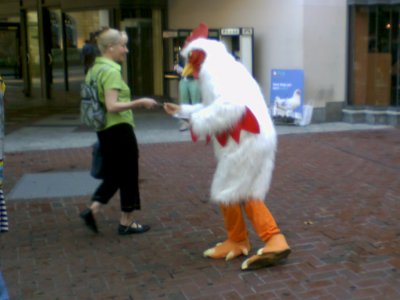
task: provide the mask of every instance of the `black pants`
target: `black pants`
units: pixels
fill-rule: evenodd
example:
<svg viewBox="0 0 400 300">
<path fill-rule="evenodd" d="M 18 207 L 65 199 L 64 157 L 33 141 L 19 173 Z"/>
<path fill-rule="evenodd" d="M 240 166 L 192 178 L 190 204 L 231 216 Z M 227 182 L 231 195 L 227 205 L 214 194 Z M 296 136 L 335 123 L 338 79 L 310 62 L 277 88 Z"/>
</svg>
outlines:
<svg viewBox="0 0 400 300">
<path fill-rule="evenodd" d="M 128 124 L 119 124 L 102 131 L 97 132 L 101 153 L 103 157 L 104 178 L 102 182 L 95 192 L 92 201 L 97 201 L 106 205 L 118 189 L 120 193 L 121 211 L 126 212 L 131 212 L 140 209 L 140 197 L 138 179 L 139 179 L 138 152 L 138 147 L 136 138 L 132 126 Z"/>
</svg>

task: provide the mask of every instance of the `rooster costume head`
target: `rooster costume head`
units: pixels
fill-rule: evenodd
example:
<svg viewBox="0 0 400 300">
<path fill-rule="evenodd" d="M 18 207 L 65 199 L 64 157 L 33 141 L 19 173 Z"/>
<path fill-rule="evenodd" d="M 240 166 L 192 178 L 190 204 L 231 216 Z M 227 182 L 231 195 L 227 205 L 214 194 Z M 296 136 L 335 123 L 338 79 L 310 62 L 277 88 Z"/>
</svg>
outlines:
<svg viewBox="0 0 400 300">
<path fill-rule="evenodd" d="M 200 49 L 195 49 L 188 52 L 184 50 L 195 40 L 198 39 L 207 39 L 208 35 L 208 27 L 205 23 L 200 23 L 200 25 L 192 31 L 192 33 L 188 36 L 186 40 L 183 48 L 182 55 L 187 58 L 187 63 L 182 73 L 183 76 L 187 76 L 191 75 L 198 79 L 201 66 L 204 61 L 206 57 L 206 53 Z"/>
<path fill-rule="evenodd" d="M 185 59 L 186 63 L 184 70 L 182 72 L 182 77 L 192 76 L 196 79 L 198 79 L 201 90 L 202 100 L 203 104 L 210 104 L 222 96 L 236 103 L 251 99 L 261 98 L 258 85 L 247 70 L 242 63 L 238 62 L 221 41 L 211 39 L 207 39 L 208 31 L 206 24 L 200 24 L 187 39 L 180 55 Z M 264 100 L 260 101 L 251 100 L 255 107 L 250 107 L 253 113 L 265 110 L 259 107 L 265 105 Z M 245 103 L 250 106 L 250 103 Z"/>
</svg>

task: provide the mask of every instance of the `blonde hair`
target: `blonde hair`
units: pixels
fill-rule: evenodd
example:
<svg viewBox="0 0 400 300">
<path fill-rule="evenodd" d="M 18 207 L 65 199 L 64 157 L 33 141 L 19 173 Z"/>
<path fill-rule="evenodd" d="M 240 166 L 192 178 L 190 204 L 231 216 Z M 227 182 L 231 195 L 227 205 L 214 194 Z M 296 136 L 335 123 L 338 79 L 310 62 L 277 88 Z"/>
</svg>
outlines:
<svg viewBox="0 0 400 300">
<path fill-rule="evenodd" d="M 99 34 L 97 37 L 97 45 L 101 53 L 104 54 L 104 53 L 109 46 L 115 45 L 122 42 L 126 43 L 128 41 L 128 37 L 125 31 L 120 31 L 116 29 L 110 28 L 104 28 Z"/>
</svg>

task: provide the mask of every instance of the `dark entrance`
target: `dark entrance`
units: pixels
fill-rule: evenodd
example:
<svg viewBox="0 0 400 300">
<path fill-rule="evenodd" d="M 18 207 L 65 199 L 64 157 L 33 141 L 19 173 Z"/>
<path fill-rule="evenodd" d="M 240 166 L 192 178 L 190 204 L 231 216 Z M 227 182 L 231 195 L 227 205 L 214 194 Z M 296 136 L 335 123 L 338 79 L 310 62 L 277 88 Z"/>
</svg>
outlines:
<svg viewBox="0 0 400 300">
<path fill-rule="evenodd" d="M 128 48 L 130 52 L 127 58 L 128 83 L 134 96 L 139 96 L 152 95 L 154 90 L 153 81 L 154 72 L 153 69 L 153 44 L 152 25 L 151 20 L 139 20 L 134 26 L 130 25 L 125 29 L 129 37 Z"/>
<path fill-rule="evenodd" d="M 0 68 L 2 76 L 8 76 L 19 79 L 22 77 L 20 48 L 19 38 L 20 34 L 20 25 L 17 23 L 0 23 Z"/>
</svg>

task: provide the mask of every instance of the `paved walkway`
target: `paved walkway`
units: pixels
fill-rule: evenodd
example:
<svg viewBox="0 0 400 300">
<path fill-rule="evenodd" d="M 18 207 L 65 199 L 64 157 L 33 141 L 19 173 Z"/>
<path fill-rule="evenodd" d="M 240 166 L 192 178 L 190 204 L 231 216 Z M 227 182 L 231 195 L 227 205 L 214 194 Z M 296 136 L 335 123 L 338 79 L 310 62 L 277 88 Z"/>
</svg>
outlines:
<svg viewBox="0 0 400 300">
<path fill-rule="evenodd" d="M 142 112 L 137 115 L 141 179 L 142 209 L 138 214 L 138 220 L 151 225 L 153 229 L 144 235 L 120 237 L 116 233 L 119 215 L 119 205 L 117 195 L 97 218 L 101 233 L 95 236 L 84 227 L 77 214 L 88 203 L 89 195 L 58 195 L 10 199 L 7 203 L 11 231 L 0 235 L 0 265 L 12 300 L 39 299 L 172 299 L 341 299 L 400 299 L 400 228 L 398 218 L 400 212 L 400 130 L 391 128 L 358 127 L 346 124 L 316 125 L 305 128 L 293 127 L 285 133 L 280 126 L 279 146 L 274 176 L 267 203 L 287 237 L 293 251 L 286 263 L 272 268 L 249 272 L 240 272 L 241 257 L 230 262 L 202 258 L 202 251 L 225 238 L 223 223 L 218 207 L 208 201 L 208 193 L 215 164 L 211 147 L 199 142 L 195 144 L 187 141 L 187 133 L 179 133 L 174 119 L 162 119 L 158 113 Z M 69 117 L 64 120 L 72 124 L 61 126 L 52 114 L 20 127 L 18 122 L 10 124 L 6 142 L 6 176 L 5 187 L 6 199 L 26 175 L 83 172 L 89 168 L 93 134 L 78 125 Z M 34 147 L 30 146 L 33 142 L 17 144 L 22 138 L 25 142 L 34 135 L 48 137 Z M 349 131 L 309 133 L 305 132 L 317 127 L 331 131 L 341 125 Z M 158 142 L 151 139 L 156 119 L 164 123 L 159 132 Z M 251 227 L 249 227 L 253 251 L 261 246 Z M 55 115 L 71 116 L 63 111 Z M 76 143 L 77 136 L 84 137 Z M 175 134 L 183 139 L 172 138 Z"/>
<path fill-rule="evenodd" d="M 62 109 L 56 107 L 53 111 L 42 111 L 42 108 L 32 109 L 14 110 L 10 112 L 9 121 L 8 133 L 6 137 L 5 152 L 12 152 L 55 149 L 72 148 L 76 148 L 90 146 L 96 140 L 96 136 L 93 131 L 88 129 L 81 125 L 77 112 L 69 107 Z M 178 120 L 170 117 L 160 108 L 152 110 L 140 110 L 135 112 L 136 132 L 138 140 L 141 144 L 148 144 L 191 141 L 188 132 L 178 132 L 179 125 Z M 371 130 L 391 128 L 390 126 L 384 125 L 353 124 L 338 122 L 336 123 L 328 123 L 312 124 L 308 126 L 278 125 L 277 130 L 279 135 L 292 134 L 297 134 L 319 132 L 331 132 L 361 130 Z"/>
</svg>

